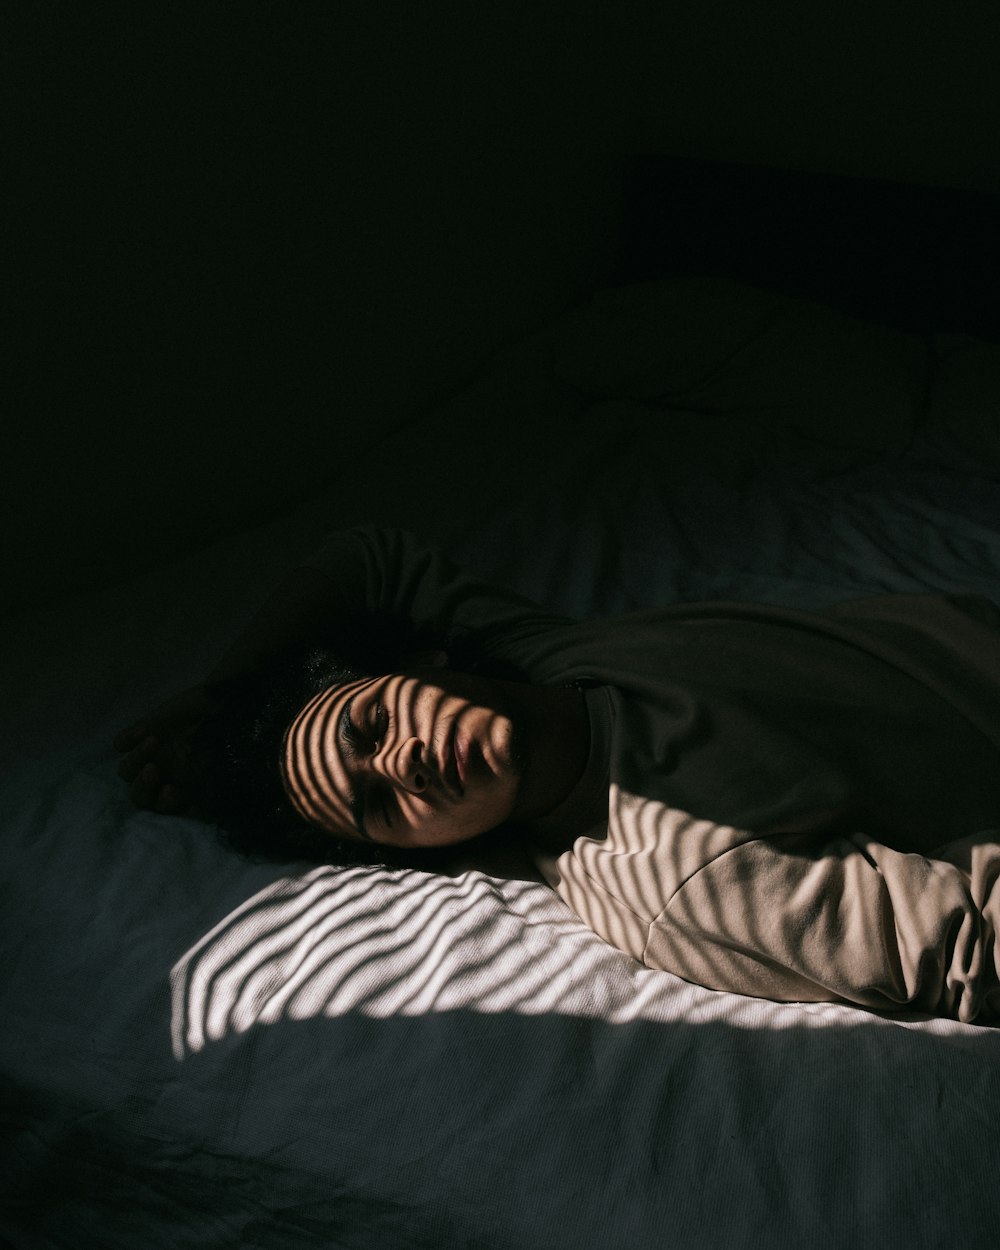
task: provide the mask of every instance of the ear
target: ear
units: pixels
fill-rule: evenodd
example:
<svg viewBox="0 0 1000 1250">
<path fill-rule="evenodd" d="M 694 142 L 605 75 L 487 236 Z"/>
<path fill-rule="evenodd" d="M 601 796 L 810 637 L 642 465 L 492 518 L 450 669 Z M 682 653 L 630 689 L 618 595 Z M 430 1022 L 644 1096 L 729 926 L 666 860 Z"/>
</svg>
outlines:
<svg viewBox="0 0 1000 1250">
<path fill-rule="evenodd" d="M 442 650 L 426 649 L 410 653 L 406 657 L 405 668 L 448 667 L 448 654 Z"/>
</svg>

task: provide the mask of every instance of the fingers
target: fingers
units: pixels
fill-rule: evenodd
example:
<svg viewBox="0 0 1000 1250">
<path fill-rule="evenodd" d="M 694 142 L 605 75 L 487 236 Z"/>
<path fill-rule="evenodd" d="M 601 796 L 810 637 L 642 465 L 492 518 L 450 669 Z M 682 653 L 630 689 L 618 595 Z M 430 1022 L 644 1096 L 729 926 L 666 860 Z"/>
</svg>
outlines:
<svg viewBox="0 0 1000 1250">
<path fill-rule="evenodd" d="M 126 752 L 137 746 L 150 732 L 148 723 L 142 722 L 123 729 L 116 734 L 112 741 L 114 749 L 119 752 Z"/>
<path fill-rule="evenodd" d="M 156 810 L 165 814 L 170 814 L 178 812 L 181 806 L 181 795 L 174 785 L 167 783 L 160 790 L 156 800 Z"/>
<path fill-rule="evenodd" d="M 154 810 L 162 779 L 159 771 L 153 763 L 147 763 L 135 777 L 129 789 L 130 798 L 135 806 L 150 810 Z"/>
<path fill-rule="evenodd" d="M 129 794 L 131 801 L 136 807 L 165 814 L 176 814 L 186 811 L 186 799 L 183 789 L 172 781 L 166 780 L 160 766 L 146 757 L 148 744 L 144 743 L 141 748 L 120 765 L 119 772 L 123 779 L 130 781 Z M 155 748 L 155 740 L 150 739 L 151 749 Z"/>
<path fill-rule="evenodd" d="M 154 736 L 150 735 L 138 741 L 120 762 L 117 770 L 120 777 L 124 780 L 130 782 L 135 781 L 144 767 L 151 762 L 152 755 L 157 749 L 158 741 Z"/>
<path fill-rule="evenodd" d="M 192 770 L 190 733 L 192 728 L 175 716 L 171 722 L 155 715 L 150 719 L 138 722 L 120 731 L 113 739 L 113 745 L 121 756 L 117 769 L 118 775 L 129 785 L 129 796 L 134 805 L 142 809 L 169 814 L 185 814 L 190 800 L 188 789 Z"/>
<path fill-rule="evenodd" d="M 184 797 L 181 791 L 176 785 L 164 781 L 157 766 L 151 763 L 143 767 L 130 786 L 129 796 L 134 805 L 139 808 L 164 814 L 179 814 L 184 807 Z"/>
</svg>

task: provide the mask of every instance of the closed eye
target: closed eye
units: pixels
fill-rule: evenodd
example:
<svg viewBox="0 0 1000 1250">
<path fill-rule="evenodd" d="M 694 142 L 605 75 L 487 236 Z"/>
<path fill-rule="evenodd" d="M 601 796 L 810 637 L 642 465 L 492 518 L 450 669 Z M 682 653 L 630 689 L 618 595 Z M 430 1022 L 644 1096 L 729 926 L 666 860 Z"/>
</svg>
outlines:
<svg viewBox="0 0 1000 1250">
<path fill-rule="evenodd" d="M 354 758 L 364 752 L 373 753 L 377 750 L 379 743 L 384 741 L 389 729 L 390 721 L 388 711 L 381 702 L 374 705 L 374 719 L 370 729 L 366 730 L 358 727 L 353 720 L 353 710 L 354 700 L 352 696 L 340 716 L 340 736 Z"/>
<path fill-rule="evenodd" d="M 340 737 L 342 741 L 348 748 L 352 756 L 357 756 L 363 751 L 366 744 L 366 736 L 355 724 L 352 718 L 353 698 L 351 698 L 346 705 L 340 717 Z"/>
<path fill-rule="evenodd" d="M 375 711 L 372 733 L 374 744 L 384 743 L 390 727 L 390 717 L 387 709 L 381 701 L 375 705 Z"/>
<path fill-rule="evenodd" d="M 391 787 L 368 784 L 349 786 L 349 807 L 355 827 L 366 840 L 373 840 L 366 826 L 369 819 L 380 820 L 388 828 L 392 827 L 394 813 L 398 811 L 395 795 Z M 356 760 L 377 750 L 379 740 L 384 738 L 389 726 L 389 715 L 383 704 L 375 704 L 375 720 L 371 732 L 359 728 L 353 718 L 353 696 L 345 706 L 339 718 L 339 737 L 347 756 Z"/>
</svg>

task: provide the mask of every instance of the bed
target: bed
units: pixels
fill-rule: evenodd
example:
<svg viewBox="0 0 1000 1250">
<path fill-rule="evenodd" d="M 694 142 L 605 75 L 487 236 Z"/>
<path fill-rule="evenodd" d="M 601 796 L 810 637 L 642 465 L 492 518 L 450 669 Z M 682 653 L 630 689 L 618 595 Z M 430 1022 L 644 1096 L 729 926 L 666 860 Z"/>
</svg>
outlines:
<svg viewBox="0 0 1000 1250">
<path fill-rule="evenodd" d="M 2 635 L 4 852 L 0 1056 L 4 1166 L 0 1242 L 17 1250 L 428 1247 L 552 1250 L 616 1247 L 993 1247 L 1000 1222 L 1000 1035 L 993 1029 L 830 1004 L 786 1005 L 705 990 L 639 964 L 605 944 L 518 863 L 455 863 L 449 871 L 246 863 L 223 850 L 199 821 L 134 811 L 116 774 L 111 734 L 153 703 L 201 676 L 272 585 L 331 529 L 371 521 L 411 529 L 489 577 L 577 617 L 702 598 L 757 601 L 810 609 L 869 594 L 928 589 L 1000 596 L 1000 346 L 965 333 L 914 333 L 857 319 L 816 302 L 718 277 L 692 276 L 622 285 L 599 293 L 496 361 L 467 392 L 387 440 L 366 462 L 333 468 L 329 493 L 280 520 L 119 586 L 8 623 Z"/>
</svg>

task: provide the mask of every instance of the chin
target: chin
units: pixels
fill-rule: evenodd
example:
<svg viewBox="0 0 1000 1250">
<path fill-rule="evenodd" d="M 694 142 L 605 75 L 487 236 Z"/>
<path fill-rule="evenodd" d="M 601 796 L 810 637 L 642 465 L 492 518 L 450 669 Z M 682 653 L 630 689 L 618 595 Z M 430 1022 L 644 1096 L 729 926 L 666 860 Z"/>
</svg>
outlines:
<svg viewBox="0 0 1000 1250">
<path fill-rule="evenodd" d="M 509 721 L 510 728 L 507 738 L 507 761 L 510 769 L 519 779 L 528 765 L 528 753 L 526 737 L 520 730 L 516 722 Z"/>
</svg>

